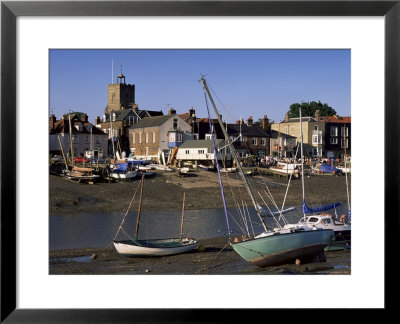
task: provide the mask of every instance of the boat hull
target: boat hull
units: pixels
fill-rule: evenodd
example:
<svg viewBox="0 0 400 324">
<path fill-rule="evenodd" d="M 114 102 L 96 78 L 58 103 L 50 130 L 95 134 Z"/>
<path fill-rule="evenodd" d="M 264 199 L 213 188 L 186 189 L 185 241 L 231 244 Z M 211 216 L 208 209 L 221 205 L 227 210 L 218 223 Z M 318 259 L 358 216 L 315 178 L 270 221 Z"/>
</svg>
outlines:
<svg viewBox="0 0 400 324">
<path fill-rule="evenodd" d="M 110 177 L 115 179 L 126 180 L 135 178 L 137 176 L 137 172 L 135 171 L 131 171 L 133 172 L 121 173 L 111 172 L 110 175 Z"/>
<path fill-rule="evenodd" d="M 250 263 L 262 268 L 277 265 L 286 264 L 298 259 L 303 262 L 311 261 L 315 257 L 319 256 L 323 252 L 325 247 L 329 245 L 333 239 L 334 235 L 332 230 L 311 230 L 309 231 L 301 231 L 284 234 L 266 236 L 237 243 L 232 244 L 235 251 L 244 259 Z"/>
<path fill-rule="evenodd" d="M 198 242 L 193 239 L 184 238 L 181 242 L 179 238 L 175 238 L 173 239 L 165 239 L 143 240 L 135 240 L 117 241 L 113 241 L 114 246 L 119 254 L 129 257 L 158 256 L 164 256 L 184 253 L 196 249 L 198 246 Z"/>
</svg>

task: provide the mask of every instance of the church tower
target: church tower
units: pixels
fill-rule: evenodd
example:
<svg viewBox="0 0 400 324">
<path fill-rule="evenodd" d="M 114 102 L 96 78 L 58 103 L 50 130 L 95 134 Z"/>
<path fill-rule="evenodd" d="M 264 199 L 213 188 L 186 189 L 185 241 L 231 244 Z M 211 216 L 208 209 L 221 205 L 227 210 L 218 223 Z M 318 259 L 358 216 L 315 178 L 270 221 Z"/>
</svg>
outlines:
<svg viewBox="0 0 400 324">
<path fill-rule="evenodd" d="M 122 110 L 129 109 L 133 107 L 135 103 L 135 84 L 126 84 L 125 77 L 122 73 L 122 67 L 121 72 L 117 77 L 117 82 L 112 84 L 108 84 L 108 103 L 105 109 L 105 115 L 113 111 L 117 111 Z"/>
</svg>

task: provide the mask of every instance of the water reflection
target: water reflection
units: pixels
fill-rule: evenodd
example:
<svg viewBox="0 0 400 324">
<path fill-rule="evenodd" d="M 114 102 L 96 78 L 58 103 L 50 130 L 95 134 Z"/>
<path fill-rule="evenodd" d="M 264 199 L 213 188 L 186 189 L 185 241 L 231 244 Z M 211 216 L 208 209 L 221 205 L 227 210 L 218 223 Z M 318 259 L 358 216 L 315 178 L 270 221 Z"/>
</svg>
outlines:
<svg viewBox="0 0 400 324">
<path fill-rule="evenodd" d="M 125 214 L 126 213 L 111 213 L 109 214 L 84 214 L 60 216 L 50 216 L 49 240 L 50 250 L 55 250 L 77 248 L 100 248 L 112 246 L 112 241 Z M 184 235 L 198 239 L 227 236 L 227 227 L 223 209 L 206 209 L 202 210 L 185 210 L 184 219 Z M 157 212 L 142 212 L 139 233 L 139 238 L 144 239 L 149 238 L 158 238 L 179 237 L 180 231 L 181 211 L 159 211 Z M 241 229 L 245 226 L 238 216 L 236 209 L 229 209 L 230 219 L 230 228 L 234 235 L 239 235 L 243 233 Z M 127 215 L 123 228 L 132 238 L 135 236 L 137 212 L 133 211 Z M 297 222 L 301 216 L 301 207 L 297 206 L 295 211 L 285 214 L 288 221 L 292 223 Z M 258 224 L 248 225 L 248 231 L 258 233 L 262 231 L 262 227 L 259 221 Z M 336 209 L 339 216 L 348 209 L 343 205 Z M 273 222 L 272 218 L 267 218 L 266 225 L 271 226 Z M 121 231 L 118 236 L 119 239 L 128 238 Z M 256 220 L 254 211 L 249 209 L 250 215 Z"/>
</svg>

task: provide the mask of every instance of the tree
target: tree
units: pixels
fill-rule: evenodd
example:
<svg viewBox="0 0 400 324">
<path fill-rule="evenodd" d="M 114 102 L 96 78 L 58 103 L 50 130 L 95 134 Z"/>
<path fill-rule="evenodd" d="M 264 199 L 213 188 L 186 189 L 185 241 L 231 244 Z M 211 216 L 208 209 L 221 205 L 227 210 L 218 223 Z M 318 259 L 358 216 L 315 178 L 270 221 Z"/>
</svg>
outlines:
<svg viewBox="0 0 400 324">
<path fill-rule="evenodd" d="M 302 110 L 302 116 L 314 116 L 316 110 L 320 110 L 321 117 L 322 116 L 332 116 L 337 114 L 335 110 L 327 104 L 326 103 L 322 104 L 320 101 L 316 102 L 317 101 L 314 101 L 310 102 L 302 102 L 301 104 L 297 103 L 295 103 L 290 106 L 289 115 L 290 118 L 294 118 L 299 117 L 299 109 L 301 106 Z"/>
</svg>

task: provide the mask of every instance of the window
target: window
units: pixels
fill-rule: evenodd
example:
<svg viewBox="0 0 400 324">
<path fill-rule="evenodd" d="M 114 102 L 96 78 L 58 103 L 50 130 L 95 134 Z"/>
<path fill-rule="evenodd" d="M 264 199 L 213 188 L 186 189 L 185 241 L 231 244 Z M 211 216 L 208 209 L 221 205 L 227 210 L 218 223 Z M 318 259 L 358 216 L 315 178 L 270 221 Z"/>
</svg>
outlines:
<svg viewBox="0 0 400 324">
<path fill-rule="evenodd" d="M 341 136 L 344 137 L 348 137 L 348 127 L 341 127 Z"/>
<path fill-rule="evenodd" d="M 137 134 L 133 133 L 132 136 L 132 144 L 135 144 L 135 138 L 136 136 L 135 135 Z"/>
<path fill-rule="evenodd" d="M 204 154 L 204 150 L 198 150 L 198 154 Z"/>
<path fill-rule="evenodd" d="M 330 136 L 338 136 L 338 127 L 336 126 L 331 126 L 330 129 Z"/>
<path fill-rule="evenodd" d="M 89 135 L 85 135 L 85 143 L 89 143 L 90 137 Z"/>
<path fill-rule="evenodd" d="M 143 143 L 142 142 L 142 133 L 138 133 L 139 137 L 139 144 Z"/>
<path fill-rule="evenodd" d="M 291 135 L 294 135 L 295 133 L 295 128 L 293 125 L 291 128 Z"/>
<path fill-rule="evenodd" d="M 182 134 L 183 133 L 176 133 L 176 142 L 182 142 L 182 136 L 183 138 Z"/>
<path fill-rule="evenodd" d="M 112 116 L 113 121 L 117 120 L 116 119 L 116 116 L 115 111 Z"/>
<path fill-rule="evenodd" d="M 322 135 L 318 134 L 319 135 L 312 135 L 312 144 L 322 144 Z"/>
<path fill-rule="evenodd" d="M 96 144 L 100 144 L 100 140 L 98 135 L 95 135 L 95 142 Z"/>
<path fill-rule="evenodd" d="M 185 150 L 185 154 L 188 155 L 190 154 L 190 150 Z"/>
<path fill-rule="evenodd" d="M 145 136 L 145 142 L 148 143 L 148 134 L 146 131 Z"/>
<path fill-rule="evenodd" d="M 284 129 L 284 133 L 288 134 L 288 128 L 287 125 Z"/>
<path fill-rule="evenodd" d="M 72 135 L 72 143 L 75 144 L 79 143 L 79 135 Z M 70 139 L 68 136 L 68 143 L 70 143 Z"/>
<path fill-rule="evenodd" d="M 155 132 L 152 132 L 152 142 L 155 143 L 156 141 L 156 136 Z"/>
<path fill-rule="evenodd" d="M 247 141 L 247 137 L 246 136 L 242 136 L 242 138 L 241 136 L 242 142 L 246 142 Z"/>
<path fill-rule="evenodd" d="M 253 137 L 252 142 L 253 145 L 257 145 L 257 138 Z"/>
<path fill-rule="evenodd" d="M 265 138 L 261 138 L 261 145 L 265 146 L 266 145 L 265 142 L 266 144 Z"/>
<path fill-rule="evenodd" d="M 338 139 L 336 138 L 330 138 L 330 144 L 338 144 Z"/>
<path fill-rule="evenodd" d="M 211 134 L 205 134 L 205 139 L 207 140 L 211 140 L 212 139 Z"/>
<path fill-rule="evenodd" d="M 134 123 L 134 116 L 128 116 L 128 125 L 133 125 Z"/>
<path fill-rule="evenodd" d="M 178 119 L 174 118 L 173 121 L 173 129 L 177 129 L 178 127 Z"/>
<path fill-rule="evenodd" d="M 103 118 L 103 122 L 106 122 L 106 115 L 104 113 Z"/>
<path fill-rule="evenodd" d="M 342 138 L 341 141 L 341 148 L 348 148 L 348 138 Z"/>
<path fill-rule="evenodd" d="M 315 125 L 314 128 L 314 130 L 318 131 L 318 125 Z"/>
</svg>

